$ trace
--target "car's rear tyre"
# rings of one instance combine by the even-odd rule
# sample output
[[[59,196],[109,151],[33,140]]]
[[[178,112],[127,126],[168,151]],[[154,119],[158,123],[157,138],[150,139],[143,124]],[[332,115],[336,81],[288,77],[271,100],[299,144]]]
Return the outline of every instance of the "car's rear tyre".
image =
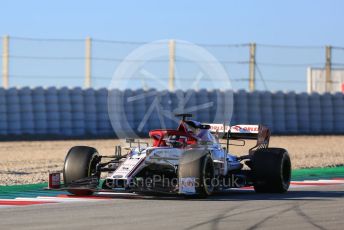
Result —
[[[255,191],[259,193],[283,193],[287,191],[290,185],[291,173],[291,163],[289,155],[286,149],[279,148],[270,148],[266,149],[261,149],[254,152],[252,162],[252,166],[254,187]]]
[[[84,178],[90,177],[96,173],[96,166],[99,161],[100,157],[96,149],[91,147],[85,146],[75,146],[70,149],[65,159],[63,171],[64,184],[67,186],[71,184],[74,181]],[[80,189],[70,189],[69,192],[76,195],[91,195],[92,191],[85,189],[86,190]]]

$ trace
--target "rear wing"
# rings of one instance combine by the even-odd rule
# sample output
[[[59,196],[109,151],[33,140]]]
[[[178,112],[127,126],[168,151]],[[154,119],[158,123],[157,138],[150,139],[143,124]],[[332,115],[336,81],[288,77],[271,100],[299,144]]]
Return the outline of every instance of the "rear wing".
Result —
[[[222,124],[209,124],[210,128],[210,132],[215,133],[216,133],[223,136],[221,137],[228,140],[257,140],[257,143],[251,150],[255,148],[259,149],[262,148],[267,148],[269,144],[270,134],[270,130],[266,127],[262,125],[246,125],[248,124],[240,125],[235,125],[231,126]]]

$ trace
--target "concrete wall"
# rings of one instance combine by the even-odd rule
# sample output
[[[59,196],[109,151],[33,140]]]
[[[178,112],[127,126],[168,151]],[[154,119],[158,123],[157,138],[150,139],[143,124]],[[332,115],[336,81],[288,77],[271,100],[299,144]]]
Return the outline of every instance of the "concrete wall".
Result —
[[[198,108],[202,105],[210,105],[212,106],[194,111],[195,119],[204,122],[215,121],[221,123],[227,119],[232,103],[234,111],[231,124],[246,123],[250,124],[261,123],[267,125],[274,133],[289,134],[303,133],[308,134],[320,134],[327,133],[331,134],[344,133],[344,97],[342,93],[332,94],[297,94],[293,92],[286,93],[280,92],[273,93],[267,92],[258,92],[250,93],[243,91],[234,92],[234,101],[230,100],[230,91],[225,92],[200,90],[201,91],[178,91],[173,93],[166,91],[159,92],[152,90],[145,92],[141,90],[128,90],[122,91],[114,90],[114,94],[123,99],[113,105],[119,111],[123,111],[127,115],[124,119],[133,130],[137,130],[146,114],[151,112],[144,126],[140,128],[140,132],[147,133],[149,129],[161,128],[161,122],[168,128],[174,128],[176,125],[174,121],[168,118],[168,114],[172,115],[177,107],[184,103],[186,110]],[[28,134],[34,135],[38,134],[43,135],[48,134],[66,136],[102,135],[112,135],[113,131],[108,114],[108,92],[105,88],[100,90],[75,88],[71,89],[50,87],[51,88],[39,88],[4,89],[0,88],[0,135],[17,135]],[[155,102],[161,113],[155,108],[151,109]]]

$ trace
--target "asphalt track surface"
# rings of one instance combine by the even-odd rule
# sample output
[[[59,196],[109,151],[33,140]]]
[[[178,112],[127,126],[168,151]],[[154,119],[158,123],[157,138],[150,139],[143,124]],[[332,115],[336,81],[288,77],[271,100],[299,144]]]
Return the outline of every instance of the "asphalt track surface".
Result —
[[[252,191],[233,191],[228,194],[213,196],[208,199],[178,199],[174,198],[162,199],[112,199],[93,202],[83,202],[56,204],[35,205],[22,207],[13,207],[0,209],[0,229],[97,229],[150,229],[186,229],[190,230],[195,229],[325,229],[344,229],[344,185],[331,185],[326,186],[294,188],[285,194],[257,194]]]

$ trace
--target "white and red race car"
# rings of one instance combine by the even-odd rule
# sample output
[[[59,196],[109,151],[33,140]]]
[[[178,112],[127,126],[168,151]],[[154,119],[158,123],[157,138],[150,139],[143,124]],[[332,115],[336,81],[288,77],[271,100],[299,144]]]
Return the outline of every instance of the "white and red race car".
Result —
[[[291,174],[291,162],[287,150],[280,148],[268,148],[270,133],[268,128],[260,125],[240,125],[230,126],[222,124],[203,124],[197,121],[189,120],[190,114],[179,114],[182,118],[177,129],[161,129],[149,131],[149,135],[153,142],[151,147],[148,143],[127,139],[129,147],[125,148],[128,152],[125,156],[120,155],[122,147],[116,145],[116,153],[112,156],[101,156],[95,148],[86,146],[76,146],[70,149],[65,159],[63,171],[64,185],[60,188],[77,195],[88,195],[97,191],[101,191],[147,193],[152,192],[157,193],[191,195],[202,197],[236,188],[253,185],[256,192],[281,193],[285,192],[289,189]],[[244,145],[247,139],[256,139],[258,143],[243,156],[235,156],[228,152],[229,145],[237,143]],[[103,172],[108,173],[104,181],[101,176]],[[225,139],[225,143],[219,142]]]

